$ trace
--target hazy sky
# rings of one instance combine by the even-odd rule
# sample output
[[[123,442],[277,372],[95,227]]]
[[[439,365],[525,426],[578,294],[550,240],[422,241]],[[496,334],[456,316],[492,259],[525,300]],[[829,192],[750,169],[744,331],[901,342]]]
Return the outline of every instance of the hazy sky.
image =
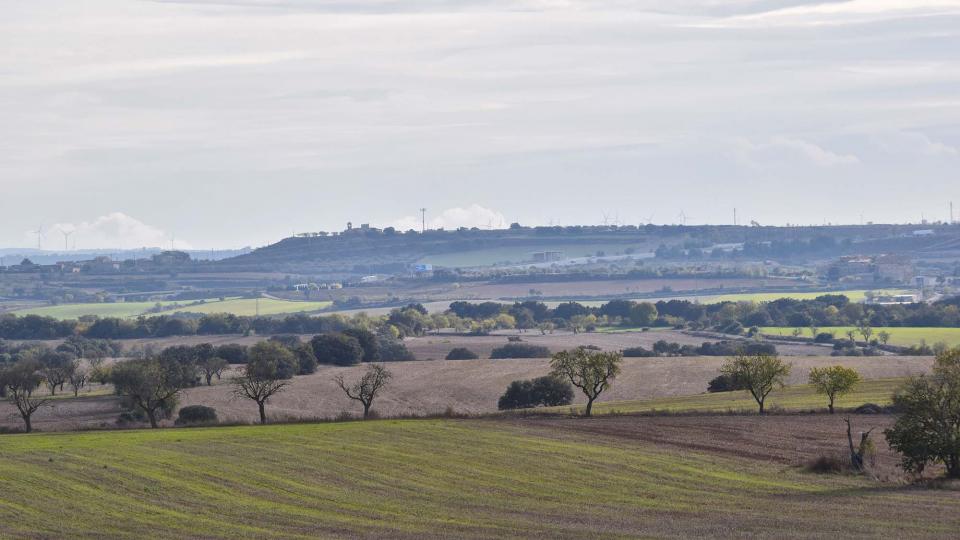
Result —
[[[676,223],[682,210],[690,223],[729,223],[736,206],[743,221],[809,223],[946,219],[951,198],[960,206],[960,0],[855,0],[836,2],[789,0],[302,0],[86,1],[0,0],[0,246],[33,246],[38,225],[50,232],[43,247],[63,248],[63,238],[54,228],[73,230],[77,248],[176,244],[195,247],[262,245],[298,231],[340,230],[348,221],[411,227],[423,205],[433,226],[597,223],[603,221]]]

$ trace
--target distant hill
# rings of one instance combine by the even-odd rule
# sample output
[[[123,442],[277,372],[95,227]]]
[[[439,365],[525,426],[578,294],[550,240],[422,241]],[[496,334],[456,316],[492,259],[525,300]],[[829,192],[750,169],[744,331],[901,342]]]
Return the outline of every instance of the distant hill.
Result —
[[[394,272],[419,262],[435,262],[438,267],[486,266],[496,263],[532,263],[535,251],[557,251],[567,257],[582,257],[600,252],[604,255],[642,250],[654,251],[661,245],[683,250],[696,249],[709,250],[716,246],[743,250],[744,258],[829,256],[862,251],[871,253],[894,252],[932,253],[938,250],[960,253],[960,226],[938,225],[888,225],[777,227],[708,225],[702,226],[648,226],[513,227],[505,230],[462,229],[454,231],[429,230],[424,233],[410,231],[403,233],[389,229],[355,228],[339,233],[302,234],[216,263],[220,268],[246,271]],[[452,254],[473,254],[468,257],[451,257]]]

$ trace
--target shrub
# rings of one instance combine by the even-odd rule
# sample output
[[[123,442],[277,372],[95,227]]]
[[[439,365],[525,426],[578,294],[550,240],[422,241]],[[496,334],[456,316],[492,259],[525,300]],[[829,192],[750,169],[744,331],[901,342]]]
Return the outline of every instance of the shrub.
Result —
[[[640,346],[623,349],[622,354],[625,357],[653,357],[658,356],[656,353],[641,346]]]
[[[521,337],[519,336],[510,336],[506,339],[508,339],[508,342],[521,342],[523,341]]]
[[[178,417],[174,424],[179,425],[194,425],[211,424],[217,422],[217,415],[214,408],[201,405],[192,405],[184,407],[179,410]]]
[[[416,360],[415,356],[409,350],[403,342],[398,339],[390,337],[380,337],[378,344],[378,350],[379,360],[385,362],[408,361],[412,361]]]
[[[231,364],[245,364],[247,361],[247,347],[237,344],[224,344],[216,348],[215,356],[222,358]]]
[[[313,337],[310,342],[318,363],[345,366],[359,364],[363,356],[363,350],[358,340],[353,337],[341,334],[321,334]]]
[[[726,374],[721,374],[710,381],[708,385],[707,391],[711,393],[736,391],[744,389],[742,385],[738,384],[733,376]]]
[[[552,406],[569,405],[574,399],[574,390],[570,383],[551,376],[546,376],[530,380],[521,380],[513,381],[498,401],[498,409],[503,410],[526,408],[531,408],[539,406]]]
[[[829,343],[833,342],[834,338],[834,334],[827,332],[823,332],[817,334],[814,340],[817,343]]]
[[[446,360],[469,360],[478,359],[479,357],[476,353],[466,348],[460,347],[451,350],[446,357]]]
[[[819,474],[832,474],[843,473],[849,469],[849,458],[845,459],[838,455],[821,455],[809,462],[806,466],[807,471]]]
[[[533,358],[547,358],[551,356],[551,352],[547,347],[521,343],[509,343],[500,347],[494,349],[491,353],[491,359],[498,359]]]

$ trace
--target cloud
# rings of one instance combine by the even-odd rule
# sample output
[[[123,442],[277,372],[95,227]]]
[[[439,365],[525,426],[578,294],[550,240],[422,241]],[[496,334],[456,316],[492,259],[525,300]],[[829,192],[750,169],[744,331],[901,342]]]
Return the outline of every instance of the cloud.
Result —
[[[139,220],[121,212],[114,212],[97,218],[90,222],[70,223],[58,223],[47,229],[43,247],[47,249],[59,249],[63,244],[63,233],[68,233],[70,249],[104,249],[119,248],[126,249],[142,247],[171,247],[171,235],[159,228],[146,224]],[[190,244],[181,240],[173,240],[172,245],[177,249],[190,249]]]
[[[502,213],[475,203],[465,208],[461,207],[450,208],[443,211],[438,215],[427,220],[427,227],[431,229],[437,229],[441,228],[449,230],[461,227],[498,228],[504,228],[508,222]],[[394,227],[403,231],[412,229],[419,230],[422,225],[421,217],[406,216],[394,222]]]
[[[752,166],[759,167],[767,163],[780,163],[799,158],[805,161],[821,167],[829,167],[860,164],[860,160],[856,155],[836,153],[814,143],[805,140],[785,137],[775,137],[768,142],[754,143],[743,138],[736,143],[738,156],[745,162]]]
[[[923,133],[915,132],[898,132],[879,135],[874,137],[879,146],[891,154],[912,154],[931,157],[954,156],[960,155],[960,149],[932,139]]]

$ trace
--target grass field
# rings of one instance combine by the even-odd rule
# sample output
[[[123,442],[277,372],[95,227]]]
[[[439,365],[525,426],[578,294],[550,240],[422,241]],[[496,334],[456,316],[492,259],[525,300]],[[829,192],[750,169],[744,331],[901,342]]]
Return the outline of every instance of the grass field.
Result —
[[[87,303],[37,307],[15,311],[15,314],[20,316],[32,314],[62,319],[75,319],[85,315],[95,315],[101,317],[133,318],[142,315],[159,305],[170,308],[165,311],[148,313],[149,315],[166,314],[181,312],[208,314],[213,313],[231,313],[235,315],[252,316],[257,313],[257,299],[230,298],[223,300],[209,300],[202,304],[191,305],[186,301],[137,302],[115,303]],[[259,314],[264,315],[273,315],[317,311],[329,307],[332,302],[322,301],[305,302],[283,300],[271,298],[260,298],[259,303]]]
[[[598,414],[650,412],[654,411],[669,412],[751,412],[757,410],[757,403],[747,391],[732,392],[711,393],[644,400],[599,402],[594,404],[594,412]],[[851,408],[867,403],[882,405],[890,404],[893,393],[906,381],[904,377],[903,378],[875,379],[862,381],[850,394],[837,398],[835,406],[839,408]],[[819,394],[809,385],[792,385],[780,390],[773,391],[766,400],[765,408],[791,411],[818,410],[827,408],[827,398]],[[571,407],[555,407],[542,410],[556,412],[568,412]],[[580,411],[584,407],[576,406],[574,410]]]
[[[275,315],[316,311],[329,307],[332,303],[328,301],[290,301],[271,298],[262,298],[258,299],[246,298],[242,299],[231,299],[184,307],[168,311],[163,313],[184,312],[205,314],[218,313],[229,313],[240,316],[255,316],[259,311],[259,315]]]
[[[180,302],[163,301],[159,302],[152,302],[90,303],[66,304],[37,307],[14,311],[17,316],[36,315],[52,317],[58,319],[76,319],[85,315],[95,315],[101,317],[111,317],[126,318],[138,316],[155,307],[158,303],[163,306],[168,306]]]
[[[281,538],[354,537],[428,538],[443,537],[512,538],[518,537],[609,538],[645,536],[698,537],[709,536],[876,537],[950,537],[960,523],[960,497],[952,491],[905,488],[851,476],[809,474],[781,464],[736,456],[678,451],[628,439],[590,435],[572,430],[525,429],[522,425],[475,420],[390,420],[365,422],[0,436],[0,536],[21,538],[84,537]]]
[[[942,341],[950,346],[960,346],[960,328],[914,327],[891,327],[885,328],[877,327],[873,329],[873,339],[882,331],[888,331],[891,335],[890,344],[901,346],[919,345],[924,340],[929,346]],[[761,334],[791,336],[795,328],[780,327],[762,327]],[[856,331],[856,327],[824,327],[819,329],[819,332],[831,332],[837,337],[845,338],[847,330]],[[809,329],[803,329],[802,337],[810,337]],[[862,340],[862,336],[857,333],[856,340]]]
[[[755,302],[766,302],[786,298],[801,300],[810,300],[824,295],[833,294],[846,296],[853,302],[863,302],[866,298],[867,290],[845,290],[843,291],[809,292],[785,292],[751,293],[719,295],[711,295],[687,297],[680,298],[703,303],[738,302],[750,301]],[[868,292],[887,295],[908,294],[911,291],[895,290],[872,290]]]

